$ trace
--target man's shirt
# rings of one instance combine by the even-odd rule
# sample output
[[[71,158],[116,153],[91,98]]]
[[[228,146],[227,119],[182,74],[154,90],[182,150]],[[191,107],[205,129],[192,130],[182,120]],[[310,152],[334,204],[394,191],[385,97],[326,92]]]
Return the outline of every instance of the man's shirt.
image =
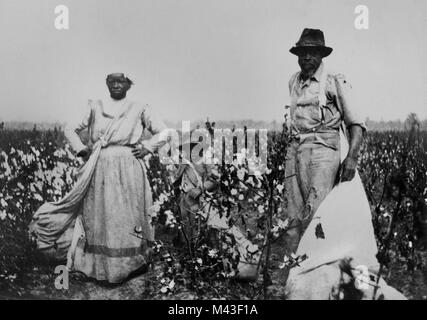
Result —
[[[320,127],[324,130],[339,130],[342,120],[347,127],[354,125],[358,125],[366,130],[366,126],[363,117],[357,108],[360,108],[352,91],[351,85],[342,74],[327,74],[325,84],[326,106],[319,110],[319,94],[322,75],[325,69],[322,62],[318,69],[313,76],[305,81],[301,79],[301,72],[294,73],[289,82],[289,88],[291,103],[291,127],[294,132],[306,132],[315,131]]]

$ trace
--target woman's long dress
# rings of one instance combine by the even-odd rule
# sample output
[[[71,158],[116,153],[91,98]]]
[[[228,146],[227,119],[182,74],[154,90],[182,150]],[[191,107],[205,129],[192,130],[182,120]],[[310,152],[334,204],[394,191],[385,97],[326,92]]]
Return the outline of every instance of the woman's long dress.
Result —
[[[150,141],[142,142],[150,151],[155,151],[165,142],[158,133],[165,128],[164,124],[152,115],[148,106],[124,100],[120,112],[114,116],[106,112],[101,101],[90,102],[90,111],[79,124],[65,131],[73,148],[78,152],[85,147],[77,136],[83,129],[88,129],[93,152],[84,167],[73,190],[63,199],[55,204],[47,203],[36,213],[32,228],[38,236],[38,241],[40,249],[49,249],[55,243],[60,242],[72,258],[72,268],[98,280],[104,280],[113,283],[124,281],[130,273],[138,269],[147,262],[145,253],[147,242],[154,240],[154,232],[149,211],[152,204],[152,195],[143,161],[133,156],[132,147],[141,141],[145,127],[155,133]],[[82,223],[84,232],[70,252],[71,237],[67,234],[73,226],[78,215]],[[133,235],[135,228],[140,229],[143,240]],[[65,250],[55,252],[63,254]]]

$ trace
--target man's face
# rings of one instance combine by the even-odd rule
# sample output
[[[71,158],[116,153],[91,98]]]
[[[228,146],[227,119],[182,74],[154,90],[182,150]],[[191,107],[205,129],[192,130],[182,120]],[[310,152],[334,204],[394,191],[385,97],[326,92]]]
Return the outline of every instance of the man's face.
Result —
[[[321,53],[319,49],[313,48],[304,48],[298,56],[298,62],[300,67],[303,74],[307,75],[311,75],[317,70],[321,63],[323,58]]]
[[[109,75],[107,78],[107,85],[110,92],[110,94],[113,99],[118,99],[116,100],[122,99],[127,96],[126,95],[127,91],[130,89],[130,85],[128,81],[124,76],[125,75]]]

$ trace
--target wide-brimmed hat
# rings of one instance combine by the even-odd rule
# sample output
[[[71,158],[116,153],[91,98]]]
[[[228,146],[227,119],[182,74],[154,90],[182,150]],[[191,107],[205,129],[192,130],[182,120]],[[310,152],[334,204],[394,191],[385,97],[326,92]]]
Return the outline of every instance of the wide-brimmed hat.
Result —
[[[303,31],[299,40],[289,51],[294,55],[298,55],[303,52],[307,48],[317,48],[321,53],[323,57],[330,55],[333,50],[332,48],[325,45],[325,41],[323,32],[319,29],[315,29],[305,28]]]

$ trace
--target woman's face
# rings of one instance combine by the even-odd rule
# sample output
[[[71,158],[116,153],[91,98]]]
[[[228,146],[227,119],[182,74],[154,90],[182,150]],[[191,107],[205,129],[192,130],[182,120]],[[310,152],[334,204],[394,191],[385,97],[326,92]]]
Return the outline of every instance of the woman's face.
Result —
[[[116,75],[109,75],[107,79],[107,86],[109,90],[110,94],[113,99],[119,100],[125,98],[126,96],[127,91],[130,89],[130,85],[128,80],[122,75],[114,76]]]

